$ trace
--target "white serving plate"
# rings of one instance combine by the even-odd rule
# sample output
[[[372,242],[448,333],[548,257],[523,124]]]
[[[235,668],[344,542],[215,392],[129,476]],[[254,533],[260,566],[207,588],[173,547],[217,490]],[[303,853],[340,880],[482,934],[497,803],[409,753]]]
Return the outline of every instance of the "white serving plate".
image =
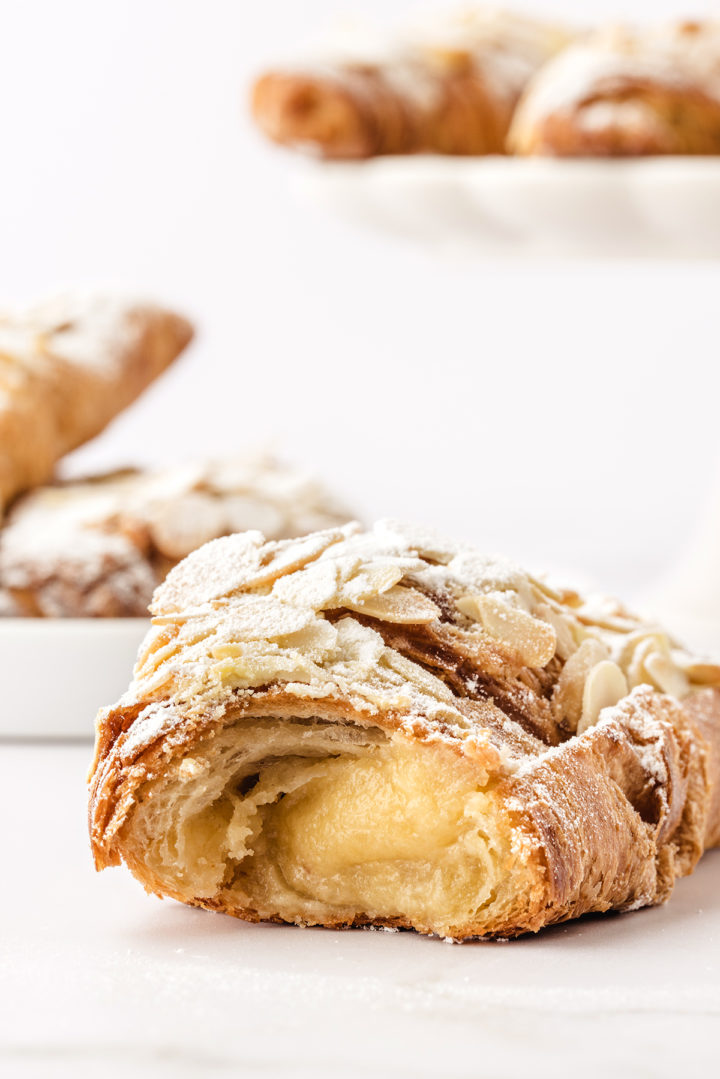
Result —
[[[458,158],[419,155],[380,158],[358,163],[314,163],[297,174],[296,185],[302,196],[364,226],[430,246],[485,256],[542,255],[599,257],[720,258],[720,158],[678,157],[612,160],[521,159],[504,157]]]
[[[8,619],[0,620],[0,736],[26,738],[49,737],[93,737],[94,719],[99,708],[117,700],[128,687],[139,646],[150,624],[146,619]]]

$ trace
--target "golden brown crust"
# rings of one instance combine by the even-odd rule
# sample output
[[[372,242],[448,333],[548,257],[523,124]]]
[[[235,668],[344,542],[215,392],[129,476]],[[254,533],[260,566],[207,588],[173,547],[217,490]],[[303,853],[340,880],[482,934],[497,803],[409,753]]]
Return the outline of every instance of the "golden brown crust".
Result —
[[[720,840],[720,691],[691,682],[694,677],[716,682],[718,669],[667,649],[663,633],[614,606],[592,612],[575,594],[559,592],[514,568],[481,560],[477,553],[383,524],[369,535],[327,533],[283,548],[237,537],[209,546],[183,565],[156,599],[157,625],[139,658],[135,683],[119,705],[100,714],[90,802],[91,841],[98,869],[124,861],[149,890],[239,917],[332,925],[389,924],[453,936],[513,936],[590,912],[633,909],[666,900],[677,877],[690,872],[706,847]],[[300,724],[294,745],[312,746],[317,729],[338,748],[398,743],[453,757],[490,798],[513,843],[499,858],[499,887],[512,890],[455,923],[385,910],[300,907],[296,918],[266,899],[251,902],[229,889],[189,892],[148,859],[146,834],[138,825],[138,807],[168,796],[170,778],[192,773],[201,757],[212,773],[215,748],[240,743],[259,721],[265,734]],[[311,598],[325,607],[301,626],[281,604],[293,603],[294,617]],[[278,748],[247,759],[245,777],[281,752]],[[579,714],[567,686],[577,683],[583,691]],[[648,683],[655,679],[678,690],[675,696]],[[213,597],[214,613],[208,615],[201,596]]]
[[[437,79],[431,107],[422,108],[392,86],[383,67],[346,65],[332,73],[315,75],[298,72],[268,72],[253,86],[252,114],[265,135],[281,145],[308,150],[329,159],[363,159],[381,155],[432,152],[454,155],[478,155],[503,152],[513,107],[509,102],[493,97],[480,74],[452,71]]]
[[[251,101],[253,117],[264,134],[277,143],[333,159],[361,159],[379,155],[430,152],[458,155],[502,154],[514,107],[529,76],[569,39],[564,29],[492,10],[479,9],[439,23],[424,34],[371,48],[367,55],[269,71],[256,80]]]
[[[689,736],[689,724],[677,705],[649,692],[629,699],[624,715],[564,744],[560,751],[536,755],[522,774],[505,777],[503,796],[513,816],[516,833],[527,845],[530,857],[524,892],[499,924],[485,921],[455,926],[455,937],[514,936],[592,912],[633,909],[666,901],[677,877],[692,871],[705,846],[705,834],[717,841],[720,818],[717,784],[707,785],[706,744]],[[171,739],[163,738],[139,753],[122,758],[122,737],[138,716],[138,706],[106,714],[99,732],[97,759],[102,766],[94,770],[90,808],[91,836],[98,870],[125,862],[149,891],[187,902],[187,896],[168,887],[167,881],[154,874],[125,832],[139,790],[165,774],[169,758],[188,754],[207,732],[258,717],[321,717],[335,722],[377,725],[388,731],[398,730],[403,717],[361,715],[346,707],[303,706],[290,696],[276,691],[256,695],[252,702],[199,717]],[[243,919],[284,921],[281,917],[207,897],[194,900],[195,905],[226,912]],[[704,696],[705,719],[711,724],[712,748],[716,760],[720,751],[720,692],[710,689]],[[381,924],[432,931],[405,919],[359,916],[322,922],[333,929],[348,925]],[[467,745],[457,738],[456,751],[476,757],[479,768],[498,763],[497,749],[486,744]],[[667,768],[661,780],[642,759],[650,744]],[[418,728],[415,738],[428,740],[428,731]]]
[[[662,155],[711,155],[720,153],[720,23],[687,23],[642,30],[614,27],[566,49],[530,82],[514,118],[508,141],[511,153],[565,157],[616,157]]]
[[[49,480],[59,458],[96,435],[127,406],[176,358],[192,337],[192,326],[181,316],[153,305],[121,302],[104,298],[68,297],[49,302],[22,315],[0,317],[0,443],[4,448],[0,463],[0,512],[16,494]]]
[[[708,803],[702,840],[703,848],[708,849],[720,845],[720,738],[718,732],[720,724],[720,695],[717,689],[708,689],[693,694],[684,700],[684,710],[688,718],[694,743],[701,747],[700,752],[702,760],[702,777],[698,779],[698,783],[706,788],[708,795]]]

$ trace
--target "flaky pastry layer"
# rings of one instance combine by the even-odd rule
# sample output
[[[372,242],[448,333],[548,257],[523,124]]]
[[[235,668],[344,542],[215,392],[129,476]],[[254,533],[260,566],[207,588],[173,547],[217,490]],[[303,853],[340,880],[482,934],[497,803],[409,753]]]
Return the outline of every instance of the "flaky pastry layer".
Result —
[[[149,891],[240,917],[332,926],[372,924],[405,927],[449,937],[512,936],[593,911],[632,909],[666,900],[677,877],[691,871],[704,849],[720,840],[720,667],[685,654],[661,628],[639,620],[611,601],[591,601],[468,548],[386,521],[365,534],[354,525],[276,544],[252,532],[213,541],[181,563],[155,594],[154,623],[139,657],[134,682],[119,704],[100,713],[90,806],[91,839],[98,868],[124,861]]]

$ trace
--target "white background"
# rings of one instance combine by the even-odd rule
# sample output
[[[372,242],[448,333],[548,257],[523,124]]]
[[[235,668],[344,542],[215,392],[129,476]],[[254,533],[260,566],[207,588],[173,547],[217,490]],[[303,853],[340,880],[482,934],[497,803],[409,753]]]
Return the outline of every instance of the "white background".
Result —
[[[680,552],[715,481],[718,461],[717,269],[711,265],[454,264],[355,229],[295,200],[291,183],[301,162],[263,143],[247,119],[246,100],[251,76],[318,27],[356,11],[393,17],[418,5],[387,0],[261,0],[127,0],[113,4],[81,0],[3,0],[0,48],[0,295],[9,302],[30,299],[67,283],[112,285],[158,297],[187,310],[198,322],[197,342],[172,372],[73,463],[75,470],[180,458],[269,444],[290,460],[317,471],[366,517],[393,515],[414,518],[475,540],[485,548],[571,571],[632,596],[641,595]],[[582,4],[582,17],[673,12],[673,3],[605,4]],[[578,17],[577,5],[568,0],[554,9]]]

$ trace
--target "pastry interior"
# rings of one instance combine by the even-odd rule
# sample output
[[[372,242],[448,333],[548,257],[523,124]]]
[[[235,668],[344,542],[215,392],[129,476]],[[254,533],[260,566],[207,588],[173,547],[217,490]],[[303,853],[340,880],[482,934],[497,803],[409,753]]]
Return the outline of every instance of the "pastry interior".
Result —
[[[133,822],[133,848],[162,890],[186,902],[217,903],[230,913],[251,910],[258,917],[308,923],[402,923],[449,936],[455,927],[476,920],[480,911],[499,915],[517,887],[521,864],[511,853],[510,825],[481,772],[448,746],[414,744],[373,727],[332,725],[320,719],[280,720],[270,717],[233,724],[198,746],[161,779],[140,792]]]

